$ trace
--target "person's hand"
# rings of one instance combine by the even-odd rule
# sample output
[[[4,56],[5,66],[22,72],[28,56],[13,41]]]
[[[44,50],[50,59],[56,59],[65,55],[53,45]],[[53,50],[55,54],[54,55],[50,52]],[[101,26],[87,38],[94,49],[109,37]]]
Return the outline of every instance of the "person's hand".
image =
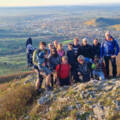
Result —
[[[116,55],[112,55],[114,56],[111,56],[111,58],[116,58]]]

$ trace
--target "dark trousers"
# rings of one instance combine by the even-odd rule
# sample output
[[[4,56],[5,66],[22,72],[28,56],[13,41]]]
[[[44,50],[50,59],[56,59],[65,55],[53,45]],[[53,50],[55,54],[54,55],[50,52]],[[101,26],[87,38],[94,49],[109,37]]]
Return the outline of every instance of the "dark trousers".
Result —
[[[110,56],[106,56],[104,57],[106,68],[106,74],[108,78],[109,74],[109,63],[111,60],[112,66],[112,71],[113,77],[116,77],[117,73],[117,67],[116,62],[116,58],[111,58]]]

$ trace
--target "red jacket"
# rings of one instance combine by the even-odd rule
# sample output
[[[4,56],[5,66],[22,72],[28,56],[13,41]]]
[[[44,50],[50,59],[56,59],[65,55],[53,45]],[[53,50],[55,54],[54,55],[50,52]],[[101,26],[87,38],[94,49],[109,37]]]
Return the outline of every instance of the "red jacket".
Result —
[[[58,75],[61,79],[65,79],[69,77],[71,69],[71,66],[68,64],[59,64],[58,66],[57,64],[56,71]]]

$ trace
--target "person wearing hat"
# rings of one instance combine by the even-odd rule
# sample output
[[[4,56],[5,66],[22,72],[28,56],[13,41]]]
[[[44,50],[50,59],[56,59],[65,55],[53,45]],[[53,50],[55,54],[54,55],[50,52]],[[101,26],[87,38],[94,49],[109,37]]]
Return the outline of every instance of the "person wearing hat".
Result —
[[[101,57],[104,58],[106,67],[106,72],[108,79],[109,77],[109,61],[111,61],[112,65],[112,72],[114,79],[116,77],[117,73],[116,56],[117,57],[119,53],[119,45],[117,41],[112,37],[109,31],[105,33],[105,41],[102,43],[101,48]]]
[[[77,73],[81,82],[86,82],[90,81],[91,73],[91,63],[86,61],[85,62],[85,57],[81,55],[80,56],[79,55],[77,59],[78,61]]]

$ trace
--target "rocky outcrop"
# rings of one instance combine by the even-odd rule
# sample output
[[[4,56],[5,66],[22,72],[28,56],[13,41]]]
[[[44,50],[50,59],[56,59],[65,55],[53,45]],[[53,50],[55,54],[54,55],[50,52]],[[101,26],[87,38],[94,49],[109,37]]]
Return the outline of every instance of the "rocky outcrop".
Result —
[[[67,86],[57,89],[53,90],[55,91],[44,92],[41,97],[37,100],[37,104],[40,106],[36,108],[39,109],[42,105],[42,109],[37,113],[39,114],[33,114],[36,116],[36,120],[38,119],[51,120],[119,120],[120,118],[120,80],[118,79],[113,79],[111,80],[102,81],[92,80],[87,83],[81,83],[75,84],[69,87]]]

